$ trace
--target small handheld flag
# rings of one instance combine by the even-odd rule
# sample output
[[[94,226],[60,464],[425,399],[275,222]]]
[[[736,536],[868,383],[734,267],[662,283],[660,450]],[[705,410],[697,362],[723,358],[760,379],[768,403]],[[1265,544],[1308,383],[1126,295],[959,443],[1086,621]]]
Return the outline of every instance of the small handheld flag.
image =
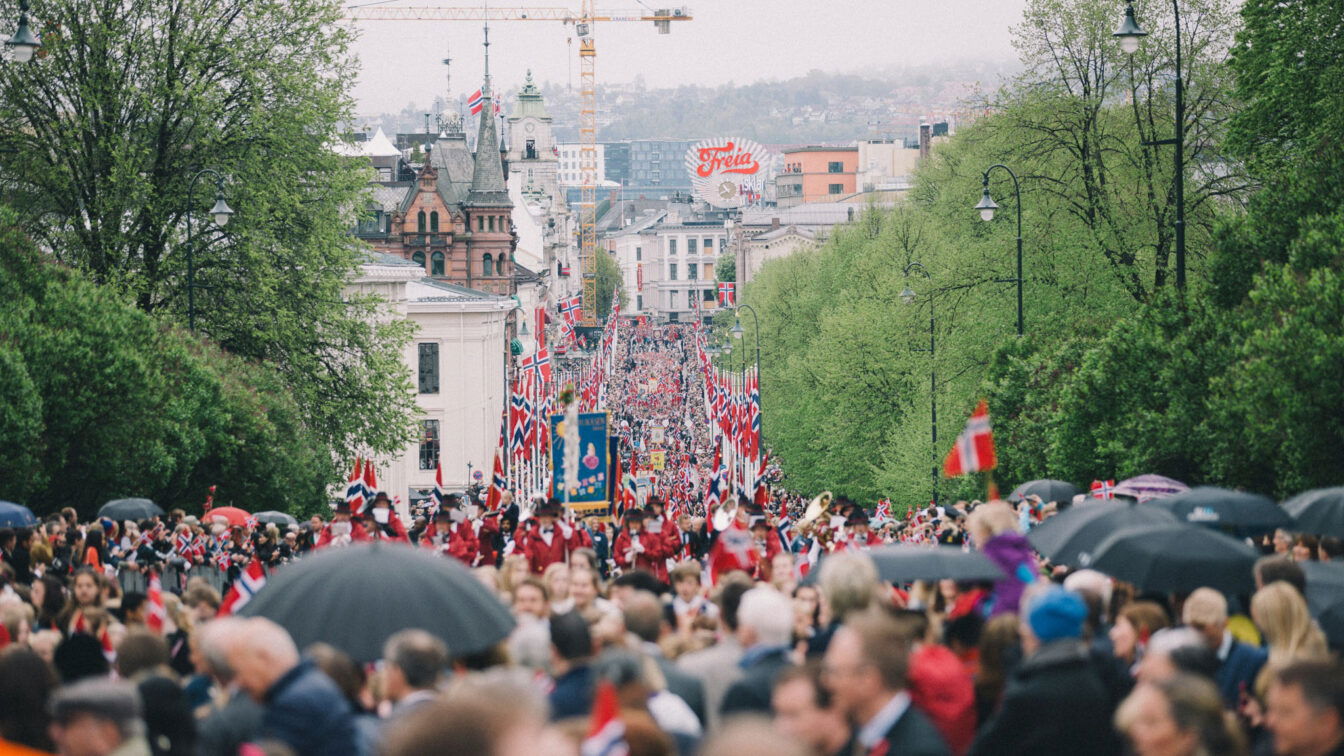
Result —
[[[988,410],[986,401],[982,399],[977,406],[944,462],[944,474],[948,477],[957,477],[971,472],[992,470],[997,463]]]

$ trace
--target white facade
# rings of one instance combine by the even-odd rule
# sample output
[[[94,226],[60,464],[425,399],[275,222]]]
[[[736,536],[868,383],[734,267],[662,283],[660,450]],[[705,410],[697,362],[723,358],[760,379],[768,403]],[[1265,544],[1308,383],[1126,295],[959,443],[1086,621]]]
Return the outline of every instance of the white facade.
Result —
[[[426,441],[436,435],[445,488],[460,490],[469,484],[468,464],[489,476],[505,403],[507,338],[506,321],[515,304],[514,299],[491,295],[425,278],[421,267],[396,257],[374,254],[347,288],[352,292],[377,295],[384,300],[384,317],[413,321],[417,331],[402,356],[409,369],[421,417],[417,419],[421,438],[390,458],[376,459],[381,488],[405,503],[424,497],[434,486],[433,444]],[[422,345],[427,361],[422,366]]]
[[[558,147],[559,153],[559,184],[563,186],[581,186],[583,182],[581,166],[581,145],[577,143],[560,143]],[[596,147],[596,175],[599,186],[605,181],[605,150],[604,145],[599,143]]]
[[[719,256],[725,249],[727,232],[721,221],[683,220],[675,210],[646,215],[620,231],[608,235],[606,245],[613,253],[621,270],[625,289],[631,296],[631,312],[665,320],[690,322],[697,318],[713,314],[718,308],[715,266]]]

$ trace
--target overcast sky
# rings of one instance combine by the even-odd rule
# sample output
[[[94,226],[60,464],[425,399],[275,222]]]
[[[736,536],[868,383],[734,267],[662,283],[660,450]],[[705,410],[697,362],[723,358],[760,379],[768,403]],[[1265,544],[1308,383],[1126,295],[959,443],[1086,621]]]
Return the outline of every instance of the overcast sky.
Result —
[[[854,72],[951,60],[1009,60],[1014,57],[1008,29],[1019,21],[1025,0],[701,0],[687,5],[694,19],[673,24],[670,35],[659,35],[651,23],[617,22],[596,25],[597,82],[630,81],[641,75],[650,88],[690,84],[714,85],[793,77],[815,68],[830,72]],[[361,113],[395,112],[413,101],[424,105],[445,91],[445,68],[440,61],[450,53],[453,96],[476,90],[482,78],[482,32],[480,23],[429,21],[362,21],[355,24],[360,36],[354,47],[363,67],[355,93]],[[490,28],[490,66],[497,89],[519,86],[529,67],[538,81],[561,83],[578,76],[577,39],[572,28],[556,21],[496,22]],[[579,6],[578,0],[495,0],[491,7]],[[479,3],[449,0],[385,0],[386,6],[475,6]],[[597,1],[598,10],[638,8],[638,0]],[[668,7],[662,2],[647,1],[650,7]],[[352,4],[378,4],[363,0],[352,0]]]

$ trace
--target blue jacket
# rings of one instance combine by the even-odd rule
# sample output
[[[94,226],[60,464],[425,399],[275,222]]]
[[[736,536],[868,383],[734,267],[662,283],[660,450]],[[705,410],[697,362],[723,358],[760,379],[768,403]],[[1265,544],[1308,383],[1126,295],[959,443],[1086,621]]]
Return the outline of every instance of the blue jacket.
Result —
[[[590,667],[586,664],[581,664],[555,679],[553,688],[549,696],[552,720],[557,721],[572,717],[586,716],[590,713],[593,703],[595,681]]]
[[[1228,655],[1222,662],[1217,673],[1216,680],[1225,705],[1234,709],[1239,705],[1241,691],[1252,692],[1256,678],[1267,660],[1267,652],[1263,649],[1245,644],[1233,639]]]
[[[309,660],[304,660],[280,678],[265,694],[265,708],[260,735],[261,739],[275,739],[286,743],[300,756],[357,756],[359,749],[351,707],[337,686]]]

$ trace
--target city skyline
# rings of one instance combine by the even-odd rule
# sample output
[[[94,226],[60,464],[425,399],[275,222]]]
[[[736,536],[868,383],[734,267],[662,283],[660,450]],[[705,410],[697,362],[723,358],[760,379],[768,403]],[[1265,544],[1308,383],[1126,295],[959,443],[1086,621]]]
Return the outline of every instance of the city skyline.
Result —
[[[712,86],[791,78],[815,69],[835,73],[862,73],[946,61],[1002,61],[1014,59],[1009,28],[1020,21],[1025,0],[991,3],[968,0],[941,5],[864,0],[833,4],[845,8],[833,30],[819,32],[817,5],[794,0],[707,0],[687,6],[694,20],[674,23],[670,35],[660,35],[649,23],[604,23],[596,25],[598,86],[642,80],[650,89],[695,84]],[[352,25],[359,35],[351,49],[359,58],[359,74],[352,93],[361,114],[395,112],[410,103],[429,103],[437,96],[463,96],[479,87],[483,76],[482,25],[476,22],[362,21]],[[501,90],[520,85],[529,69],[538,83],[578,83],[577,36],[560,22],[497,22],[491,25],[491,76]],[[452,58],[450,86],[445,80],[444,56]],[[382,5],[411,6],[427,3],[392,0]],[[786,45],[806,35],[806,45]],[[541,7],[534,0],[511,5]]]

